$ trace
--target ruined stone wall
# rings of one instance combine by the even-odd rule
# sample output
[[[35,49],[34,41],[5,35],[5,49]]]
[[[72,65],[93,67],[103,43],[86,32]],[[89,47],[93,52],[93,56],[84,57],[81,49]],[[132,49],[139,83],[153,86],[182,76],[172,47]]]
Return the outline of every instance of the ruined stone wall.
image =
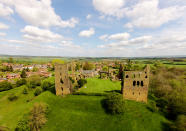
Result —
[[[62,96],[68,94],[72,93],[71,92],[72,86],[71,80],[70,82],[68,74],[68,69],[67,64],[56,64],[55,67],[55,84],[56,94],[57,96],[62,95]]]
[[[148,91],[149,81],[149,74],[150,68],[148,65],[144,71],[125,71],[124,74],[124,80],[122,89],[123,97],[126,99],[134,100],[138,101],[147,102]]]

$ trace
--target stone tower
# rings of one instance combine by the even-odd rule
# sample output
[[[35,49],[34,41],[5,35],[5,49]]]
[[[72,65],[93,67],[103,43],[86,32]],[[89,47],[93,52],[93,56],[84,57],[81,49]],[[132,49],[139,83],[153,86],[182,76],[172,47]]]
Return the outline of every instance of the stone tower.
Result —
[[[70,94],[72,89],[72,84],[69,78],[68,73],[68,69],[67,64],[56,64],[55,67],[55,83],[56,95],[58,96],[62,95],[61,96],[68,94]]]
[[[124,74],[124,80],[122,88],[123,97],[126,99],[139,101],[146,102],[147,102],[148,93],[149,81],[150,67],[148,64],[145,69],[143,70],[145,71],[125,71]]]

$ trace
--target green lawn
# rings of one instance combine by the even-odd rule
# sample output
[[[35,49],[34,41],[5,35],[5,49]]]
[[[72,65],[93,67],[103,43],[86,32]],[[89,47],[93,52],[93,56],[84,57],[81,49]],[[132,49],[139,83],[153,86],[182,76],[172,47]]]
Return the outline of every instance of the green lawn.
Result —
[[[164,125],[167,121],[163,116],[158,113],[154,113],[148,110],[146,104],[142,103],[138,103],[133,101],[126,101],[126,112],[122,115],[113,115],[107,114],[102,106],[102,102],[105,97],[104,96],[74,95],[69,95],[65,97],[58,97],[51,93],[47,91],[36,97],[33,96],[33,91],[30,91],[28,95],[21,94],[22,88],[20,87],[15,89],[4,92],[0,92],[0,126],[5,126],[10,128],[10,130],[14,130],[18,120],[26,113],[27,113],[35,102],[44,102],[48,104],[50,110],[47,116],[48,120],[46,124],[42,129],[44,131],[69,131],[73,130],[78,131],[124,131],[160,131],[164,129]],[[108,93],[113,90],[120,90],[120,82],[112,82],[108,80],[103,80],[94,78],[90,78],[85,88],[80,89],[79,92],[90,93]],[[18,100],[11,102],[7,100],[7,97],[11,92],[15,92],[21,95]],[[29,99],[33,100],[29,102],[25,101]]]
[[[121,89],[121,85],[119,81],[113,81],[113,82],[109,80],[105,79],[106,80],[102,79],[103,80],[96,78],[88,78],[87,80],[87,84],[78,91],[78,92],[85,93],[100,93],[105,94],[107,93],[115,90],[120,91]]]

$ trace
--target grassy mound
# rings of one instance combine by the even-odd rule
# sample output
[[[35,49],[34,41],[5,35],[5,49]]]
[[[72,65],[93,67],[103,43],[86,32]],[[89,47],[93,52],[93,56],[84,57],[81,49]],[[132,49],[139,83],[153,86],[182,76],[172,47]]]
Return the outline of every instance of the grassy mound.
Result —
[[[0,92],[0,126],[7,127],[11,130],[14,130],[18,121],[23,115],[29,111],[35,102],[46,102],[49,106],[48,120],[46,124],[42,129],[44,131],[75,130],[79,130],[100,131],[104,130],[111,131],[117,130],[128,131],[159,131],[164,130],[164,125],[167,121],[164,117],[157,113],[152,112],[147,108],[146,104],[134,102],[135,101],[126,101],[126,110],[124,114],[120,115],[113,115],[107,114],[103,107],[102,101],[106,98],[103,96],[99,96],[77,95],[69,95],[65,97],[59,97],[47,91],[42,93],[36,97],[34,95],[34,91],[29,91],[28,95],[22,94],[23,87],[19,87],[5,92]],[[83,88],[78,91],[88,93],[108,93],[113,90],[120,90],[120,82],[112,82],[108,80],[103,80],[92,78],[93,79],[88,79],[87,88]],[[19,98],[15,101],[10,102],[7,98],[10,93],[14,92],[19,95]]]

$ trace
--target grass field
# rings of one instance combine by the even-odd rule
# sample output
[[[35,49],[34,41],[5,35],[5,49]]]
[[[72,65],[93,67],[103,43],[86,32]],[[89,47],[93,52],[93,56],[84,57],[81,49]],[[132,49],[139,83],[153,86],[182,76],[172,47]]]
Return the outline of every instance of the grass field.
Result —
[[[165,126],[164,125],[167,121],[163,116],[158,113],[154,113],[147,109],[147,105],[143,103],[139,103],[132,101],[126,101],[126,112],[122,115],[113,115],[107,114],[102,106],[102,102],[105,97],[104,96],[84,95],[69,95],[63,98],[62,97],[58,97],[51,93],[47,91],[36,97],[33,96],[33,91],[30,91],[28,95],[21,94],[23,88],[21,87],[15,89],[0,93],[0,126],[7,126],[10,130],[14,130],[18,120],[26,113],[28,112],[35,102],[46,102],[49,106],[48,120],[46,124],[42,129],[44,131],[61,131],[59,130],[68,131],[74,130],[77,131],[110,131],[155,131],[159,131],[164,130]],[[120,90],[120,82],[112,82],[108,80],[102,80],[94,78],[90,78],[85,88],[80,89],[79,92],[90,93],[109,93],[113,90]],[[12,102],[8,101],[7,97],[11,92],[15,92],[20,94],[18,100]],[[26,102],[29,98],[30,102]]]

